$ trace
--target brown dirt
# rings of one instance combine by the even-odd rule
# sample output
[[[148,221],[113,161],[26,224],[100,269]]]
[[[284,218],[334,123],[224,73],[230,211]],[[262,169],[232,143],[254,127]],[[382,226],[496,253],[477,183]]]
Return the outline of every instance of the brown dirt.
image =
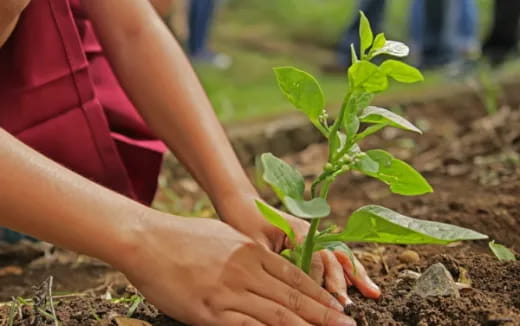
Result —
[[[348,214],[359,207],[371,203],[380,204],[414,217],[457,224],[477,230],[516,250],[520,249],[520,150],[520,109],[504,106],[495,116],[487,117],[478,98],[469,96],[453,102],[418,103],[407,108],[406,115],[426,130],[425,135],[418,137],[390,129],[365,143],[364,148],[381,147],[410,162],[425,174],[435,189],[435,193],[419,197],[403,197],[392,195],[378,182],[359,175],[351,175],[341,178],[331,191],[332,220],[342,226]],[[501,263],[490,255],[485,241],[447,246],[412,246],[352,245],[356,252],[378,284],[382,287],[384,294],[378,301],[364,299],[354,288],[350,291],[355,304],[346,311],[356,318],[359,325],[403,325],[410,326],[439,325],[520,325],[520,262]],[[39,283],[50,275],[55,275],[55,293],[79,293],[83,295],[56,299],[57,315],[64,325],[117,325],[111,317],[126,314],[131,304],[101,299],[109,293],[115,298],[133,295],[135,290],[128,288],[126,279],[104,264],[59,250],[56,255],[61,258],[48,266],[43,263],[29,263],[42,254],[40,250],[21,245],[17,250],[0,248],[0,301],[9,301],[14,296],[32,297],[33,293],[31,286]],[[421,272],[435,262],[443,262],[457,280],[462,275],[471,281],[471,288],[462,290],[460,298],[422,298],[409,294],[414,280],[403,275],[405,271]],[[318,173],[326,152],[325,146],[316,144],[287,159],[301,168],[306,176],[311,177]],[[177,325],[150,305],[141,303],[132,317],[148,321],[153,325]],[[23,319],[17,314],[14,325],[30,325],[34,316],[29,307],[23,307]],[[413,250],[420,256],[417,262],[404,262],[400,257],[405,250]],[[5,304],[0,310],[0,325],[6,325],[9,307]],[[189,189],[190,197],[197,198],[196,190]]]

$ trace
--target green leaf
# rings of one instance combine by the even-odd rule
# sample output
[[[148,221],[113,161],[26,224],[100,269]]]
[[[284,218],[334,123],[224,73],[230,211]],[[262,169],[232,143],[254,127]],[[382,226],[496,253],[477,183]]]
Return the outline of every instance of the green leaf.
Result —
[[[293,250],[291,249],[284,249],[284,250],[280,252],[280,255],[285,258],[294,263],[293,260]]]
[[[386,124],[376,124],[366,128],[361,132],[356,135],[354,142],[358,142],[367,137],[377,132],[387,126]]]
[[[330,148],[332,152],[333,155],[335,155],[339,152],[346,146],[347,142],[347,137],[345,133],[338,131],[335,136],[334,139],[329,139],[330,144]]]
[[[360,116],[360,120],[365,123],[382,124],[387,124],[391,126],[409,131],[418,132],[416,133],[422,134],[422,131],[406,119],[391,111],[383,108],[373,106],[365,107]]]
[[[301,250],[291,249],[284,249],[280,254],[280,255],[288,260],[295,265],[299,266],[301,263]]]
[[[379,163],[374,160],[369,156],[364,153],[360,155],[360,156],[356,161],[354,165],[355,168],[365,173],[376,174],[379,172]]]
[[[352,63],[356,63],[359,62],[359,59],[356,53],[356,51],[354,45],[355,44],[351,44],[350,46],[351,50],[351,59]]]
[[[425,80],[422,74],[418,69],[400,61],[394,60],[387,60],[380,66],[381,70],[390,77],[399,82],[406,83],[413,83]]]
[[[280,88],[290,102],[298,109],[302,111],[315,123],[319,121],[319,117],[323,110],[325,105],[325,102],[323,92],[317,80],[311,75],[303,71],[293,67],[279,67],[274,69],[275,74]]]
[[[339,140],[340,145],[338,149],[338,151],[340,151],[345,147],[347,142],[347,138],[346,134],[342,132],[338,132],[337,135],[337,136]]]
[[[368,106],[373,99],[375,94],[362,92],[358,95],[355,96],[357,111],[358,111],[362,110]]]
[[[379,164],[379,169],[377,173],[373,173],[365,170],[359,170],[369,176],[376,178],[389,185],[390,189],[393,193],[409,196],[421,195],[427,193],[433,192],[432,188],[422,175],[412,167],[406,163],[393,157],[390,153],[382,150],[370,150],[366,152],[368,156]]]
[[[281,216],[277,211],[269,205],[259,200],[255,200],[257,206],[262,215],[274,226],[278,228],[284,232],[290,240],[292,244],[296,244],[296,237],[294,231],[291,226],[286,219]]]
[[[349,134],[349,138],[354,138],[357,133],[359,129],[360,125],[360,123],[359,119],[357,115],[353,115],[347,119],[345,119],[345,131],[348,136]]]
[[[326,217],[330,215],[330,207],[327,202],[327,201],[322,198],[315,198],[309,201],[299,200],[289,197],[285,197],[284,203],[286,208],[291,214],[304,219],[308,219],[321,218]]]
[[[367,61],[359,61],[351,66],[348,71],[349,77],[349,81],[353,84],[353,88],[364,91],[370,93],[375,93],[385,91],[388,87],[388,79],[385,73],[376,65]]]
[[[411,218],[400,214],[387,208],[375,205],[369,205],[361,208],[354,212],[349,218],[345,229],[340,238],[344,241],[361,242],[371,242],[397,244],[447,244],[453,242],[464,240],[475,240],[488,238],[487,236],[472,230],[448,224]]]
[[[370,52],[374,52],[384,47],[387,41],[384,33],[378,33],[375,38]]]
[[[372,45],[374,38],[372,30],[369,21],[365,15],[361,10],[360,13],[360,25],[359,34],[360,38],[361,54],[361,58],[365,57],[366,50],[370,48]]]
[[[376,49],[373,55],[374,56],[385,54],[390,55],[396,57],[404,57],[408,56],[410,51],[409,47],[405,44],[401,42],[396,41],[386,40],[383,46],[381,47]]]
[[[503,261],[517,261],[516,257],[513,252],[506,247],[502,245],[497,243],[496,244],[494,240],[488,243],[489,247],[498,260]]]
[[[273,189],[279,198],[284,201],[287,196],[299,200],[303,200],[305,186],[303,177],[296,169],[270,153],[263,153],[260,159],[262,164],[264,181],[268,183]]]

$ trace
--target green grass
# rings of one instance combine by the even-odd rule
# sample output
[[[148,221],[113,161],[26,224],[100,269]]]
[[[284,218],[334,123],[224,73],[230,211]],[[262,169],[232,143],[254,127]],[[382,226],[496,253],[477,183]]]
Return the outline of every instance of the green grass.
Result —
[[[228,70],[222,71],[209,66],[196,66],[197,71],[220,119],[225,122],[230,122],[275,115],[292,109],[278,90],[271,67],[283,65],[293,65],[310,72],[318,78],[324,89],[329,107],[339,106],[346,84],[346,75],[336,75],[324,74],[319,70],[322,65],[333,61],[335,44],[343,32],[346,24],[357,12],[356,1],[308,0],[279,0],[275,1],[255,0],[230,0],[223,7],[215,23],[213,42],[215,49],[233,56],[233,66]],[[410,0],[391,0],[389,4],[384,30],[389,38],[407,41],[407,25]],[[446,81],[440,73],[426,73],[426,82],[421,85],[393,88],[393,92],[416,92]],[[482,35],[484,35],[492,15],[492,0],[480,0]]]

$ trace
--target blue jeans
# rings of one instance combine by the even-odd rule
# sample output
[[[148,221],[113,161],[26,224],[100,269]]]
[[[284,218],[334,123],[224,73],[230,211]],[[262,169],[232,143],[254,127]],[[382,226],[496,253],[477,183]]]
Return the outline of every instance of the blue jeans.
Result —
[[[508,54],[515,50],[520,36],[519,30],[520,12],[520,1],[500,0],[495,0],[495,4],[494,21],[490,33],[485,42],[483,48],[484,54],[495,64],[501,63],[506,58]]]
[[[188,44],[188,54],[191,56],[200,56],[209,52],[207,45],[208,38],[214,12],[216,0],[191,0],[189,5],[188,20],[189,35]]]
[[[419,64],[423,66],[433,66],[445,64],[457,59],[459,54],[470,52],[478,48],[478,9],[474,0],[414,0],[411,10],[410,25],[410,34],[412,41],[413,50],[419,59]]]
[[[357,13],[355,20],[348,26],[340,43],[338,54],[338,62],[340,65],[349,66],[351,62],[351,54],[350,47],[353,43],[359,57],[359,46],[360,42],[359,37],[359,28],[360,18]],[[384,0],[359,0],[359,9],[365,13],[371,24],[374,33],[377,33],[381,31],[384,20],[386,1]]]

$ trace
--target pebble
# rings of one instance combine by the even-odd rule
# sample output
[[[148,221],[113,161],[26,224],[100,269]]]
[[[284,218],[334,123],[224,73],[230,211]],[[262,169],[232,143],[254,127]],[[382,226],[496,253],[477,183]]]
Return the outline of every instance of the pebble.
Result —
[[[412,292],[422,297],[441,297],[445,296],[460,297],[460,294],[457,285],[453,279],[453,277],[443,264],[437,263],[428,268],[417,280]]]
[[[398,257],[399,260],[404,263],[417,263],[420,261],[420,257],[418,253],[416,251],[410,250],[404,250]]]

